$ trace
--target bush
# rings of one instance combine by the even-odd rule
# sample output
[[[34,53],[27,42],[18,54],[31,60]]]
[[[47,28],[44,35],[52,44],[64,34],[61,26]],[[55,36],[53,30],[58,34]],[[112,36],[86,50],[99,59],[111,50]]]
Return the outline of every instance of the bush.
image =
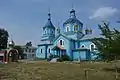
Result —
[[[56,55],[53,55],[53,58],[58,58],[60,56]]]
[[[70,59],[68,55],[66,54],[64,55],[62,55],[61,58],[62,61],[69,61]]]
[[[49,61],[53,58],[59,58],[56,60],[60,62],[65,61],[70,61],[70,59],[68,55],[67,54],[63,55],[62,54],[60,58],[58,55],[51,54],[49,57],[48,61],[49,59]]]
[[[63,61],[62,58],[58,58],[60,59],[57,59],[57,61],[62,62]]]

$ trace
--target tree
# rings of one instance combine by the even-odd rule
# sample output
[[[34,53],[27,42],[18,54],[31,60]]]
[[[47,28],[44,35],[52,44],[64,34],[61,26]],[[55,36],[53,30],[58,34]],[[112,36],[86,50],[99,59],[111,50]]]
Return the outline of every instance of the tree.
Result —
[[[120,51],[119,53],[120,47],[120,31],[116,30],[117,29],[110,30],[109,28],[109,24],[104,22],[103,25],[98,24],[100,25],[98,25],[100,30],[101,30],[102,34],[101,35],[105,38],[94,38],[93,40],[93,44],[94,42],[97,47],[99,52],[100,52],[99,56],[104,60],[109,60],[120,59]]]
[[[14,49],[18,50],[19,56],[21,56],[22,59],[23,57],[23,48],[22,50],[21,46],[14,46]]]
[[[32,46],[32,42],[30,41],[26,43],[26,46],[29,46],[27,47]]]
[[[5,29],[1,29],[0,27],[0,49],[6,49],[7,47],[7,43],[9,35],[8,33]]]

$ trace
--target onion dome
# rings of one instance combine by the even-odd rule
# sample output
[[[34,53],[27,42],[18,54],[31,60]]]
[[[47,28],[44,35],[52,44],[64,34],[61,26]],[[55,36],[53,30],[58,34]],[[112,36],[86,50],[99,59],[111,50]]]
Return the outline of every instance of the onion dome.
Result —
[[[75,23],[83,25],[83,23],[76,18],[75,11],[73,8],[70,12],[70,18],[69,19],[65,21],[63,25],[70,23]]]

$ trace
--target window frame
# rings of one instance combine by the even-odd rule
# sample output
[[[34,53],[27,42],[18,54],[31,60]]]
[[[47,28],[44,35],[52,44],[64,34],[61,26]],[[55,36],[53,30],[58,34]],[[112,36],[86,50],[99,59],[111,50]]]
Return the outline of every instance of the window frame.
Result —
[[[48,53],[52,52],[51,51],[50,47],[48,50]]]
[[[90,44],[90,51],[94,51],[95,48],[95,44],[91,43],[93,44]],[[92,48],[93,45],[93,50]]]
[[[66,32],[69,32],[70,30],[70,25],[67,25],[66,28]]]
[[[86,44],[83,44],[79,47],[84,48],[85,48],[85,45]],[[84,47],[82,47],[83,45]]]
[[[42,50],[41,48],[40,51],[41,55],[43,51]]]
[[[59,45],[63,47],[64,45],[64,40],[62,39],[59,40]],[[61,44],[61,42],[62,42],[62,43]]]
[[[74,32],[77,32],[78,30],[78,25],[76,23],[74,26]]]

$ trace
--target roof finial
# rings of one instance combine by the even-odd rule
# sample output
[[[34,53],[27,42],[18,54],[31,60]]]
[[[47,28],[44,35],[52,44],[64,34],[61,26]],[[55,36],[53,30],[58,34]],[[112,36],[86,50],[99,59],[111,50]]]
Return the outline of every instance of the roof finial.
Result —
[[[74,6],[73,5],[73,1],[72,4],[72,10]]]
[[[72,9],[74,9],[74,5],[73,0],[72,1]]]
[[[51,20],[50,8],[48,10],[48,20]]]

